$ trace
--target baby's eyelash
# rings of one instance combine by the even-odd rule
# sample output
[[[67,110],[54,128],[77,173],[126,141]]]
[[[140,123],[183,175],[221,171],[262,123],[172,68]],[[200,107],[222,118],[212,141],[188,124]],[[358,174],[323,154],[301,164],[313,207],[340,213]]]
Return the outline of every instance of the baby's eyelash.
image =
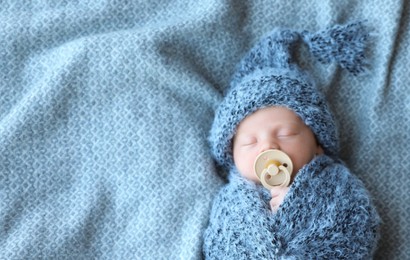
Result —
[[[242,146],[249,146],[257,143],[257,139],[255,138],[250,138],[242,141]]]
[[[285,129],[283,130],[278,132],[277,135],[279,137],[283,137],[294,136],[299,134],[299,131],[294,129]]]
[[[245,142],[241,145],[245,146],[248,146],[253,145],[257,143],[257,141],[254,141],[250,142]]]
[[[297,134],[298,133],[281,133],[276,136],[280,137],[293,136]]]

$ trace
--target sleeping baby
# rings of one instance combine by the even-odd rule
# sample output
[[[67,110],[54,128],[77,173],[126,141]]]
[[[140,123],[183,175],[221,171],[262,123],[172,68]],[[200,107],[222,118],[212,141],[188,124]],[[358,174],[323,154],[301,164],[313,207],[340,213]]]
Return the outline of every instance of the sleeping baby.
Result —
[[[346,166],[338,157],[339,143],[335,121],[325,99],[308,73],[301,70],[294,56],[303,43],[319,61],[326,63],[334,61],[353,74],[358,74],[364,70],[364,51],[368,35],[364,25],[360,22],[341,26],[336,26],[317,33],[301,32],[290,30],[274,30],[253,47],[238,65],[227,94],[217,110],[210,136],[211,150],[216,161],[228,171],[228,182],[217,195],[214,201],[208,226],[204,234],[203,252],[206,259],[371,259],[379,237],[380,218],[364,185]]]

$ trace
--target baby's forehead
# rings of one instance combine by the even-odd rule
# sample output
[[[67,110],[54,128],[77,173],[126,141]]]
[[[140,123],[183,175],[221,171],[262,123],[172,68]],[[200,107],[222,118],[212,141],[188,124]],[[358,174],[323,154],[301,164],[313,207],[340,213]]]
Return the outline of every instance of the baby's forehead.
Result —
[[[282,106],[270,106],[259,109],[252,113],[248,115],[240,121],[239,126],[249,124],[256,124],[255,127],[262,124],[272,123],[277,122],[299,124],[304,124],[303,120],[300,117],[297,113],[290,109]]]

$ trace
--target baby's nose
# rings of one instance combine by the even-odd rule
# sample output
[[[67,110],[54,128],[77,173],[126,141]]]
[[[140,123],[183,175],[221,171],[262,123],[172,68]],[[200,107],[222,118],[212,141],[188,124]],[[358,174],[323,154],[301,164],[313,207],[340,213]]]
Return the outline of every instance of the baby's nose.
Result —
[[[267,150],[275,149],[279,149],[280,148],[278,144],[275,140],[271,139],[264,141],[261,146],[260,149],[260,153],[263,152]]]

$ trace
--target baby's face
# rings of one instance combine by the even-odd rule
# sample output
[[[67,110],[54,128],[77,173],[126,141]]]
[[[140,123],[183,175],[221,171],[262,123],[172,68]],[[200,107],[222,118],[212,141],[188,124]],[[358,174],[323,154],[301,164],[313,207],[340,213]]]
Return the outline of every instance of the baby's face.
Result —
[[[316,141],[314,134],[294,112],[284,107],[268,107],[257,111],[244,119],[239,125],[233,141],[233,154],[235,165],[242,176],[259,183],[259,181],[254,171],[254,162],[257,156],[262,152],[271,149],[277,149],[283,151],[291,158],[293,165],[293,171],[292,176],[302,168],[306,164],[312,160],[315,155],[323,153],[323,149]]]

